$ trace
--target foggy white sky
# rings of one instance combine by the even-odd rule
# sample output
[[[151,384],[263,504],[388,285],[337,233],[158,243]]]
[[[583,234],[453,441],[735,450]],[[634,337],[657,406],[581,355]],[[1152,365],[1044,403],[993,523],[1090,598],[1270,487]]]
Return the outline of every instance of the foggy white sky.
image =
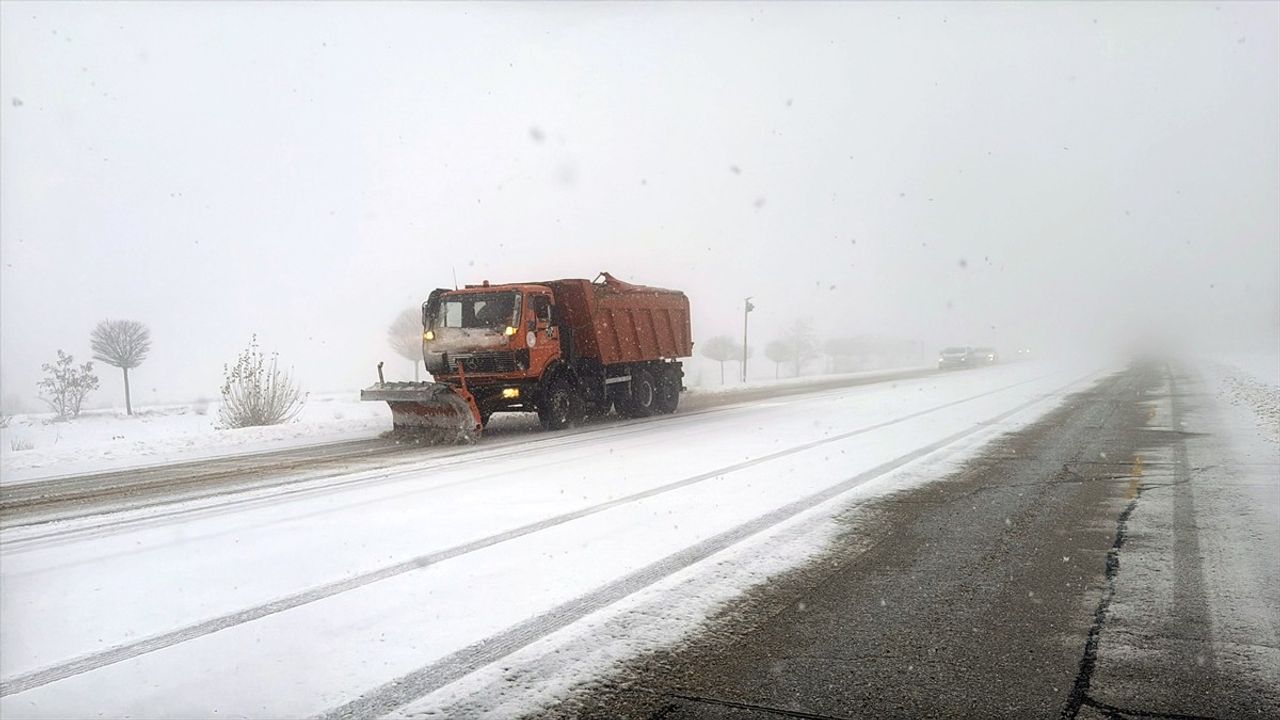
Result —
[[[591,277],[603,269],[631,281],[685,289],[693,301],[695,339],[740,332],[742,296],[755,296],[752,333],[758,347],[797,316],[811,319],[823,336],[876,333],[939,344],[1090,344],[1172,329],[1195,344],[1274,347],[1280,316],[1280,4],[661,4],[67,4],[7,2],[0,6],[0,374],[3,395],[33,398],[40,365],[61,348],[88,359],[88,331],[100,318],[133,318],[151,325],[155,350],[134,376],[137,401],[216,396],[222,369],[255,331],[315,391],[355,388],[371,381],[377,359],[407,370],[385,344],[386,326],[402,307],[417,305],[431,288],[465,282]],[[100,400],[118,402],[118,370],[103,367]]]

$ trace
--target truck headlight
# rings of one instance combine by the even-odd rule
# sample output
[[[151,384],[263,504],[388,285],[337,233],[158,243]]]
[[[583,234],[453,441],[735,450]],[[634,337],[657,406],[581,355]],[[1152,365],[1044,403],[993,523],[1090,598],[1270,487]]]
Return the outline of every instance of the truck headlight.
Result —
[[[519,388],[504,388],[502,391],[502,397],[505,399],[514,399],[519,398],[520,394]]]
[[[423,335],[423,340],[430,341],[434,339],[434,332],[430,330],[426,330]]]
[[[513,336],[517,333],[517,328],[511,326],[507,326],[504,331],[506,336]]]

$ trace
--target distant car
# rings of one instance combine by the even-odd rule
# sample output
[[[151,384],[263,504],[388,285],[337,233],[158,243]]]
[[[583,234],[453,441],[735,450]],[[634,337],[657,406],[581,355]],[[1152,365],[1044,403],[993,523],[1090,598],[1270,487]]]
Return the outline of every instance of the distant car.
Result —
[[[993,365],[999,362],[999,355],[995,348],[989,347],[981,347],[973,349],[976,356],[976,364],[980,364]]]
[[[938,367],[940,370],[945,369],[961,369],[971,367],[975,364],[974,359],[974,348],[966,346],[946,347],[939,353],[938,360]]]
[[[1016,355],[1018,359],[1029,359],[1032,354],[1032,349],[1025,347],[1020,348],[1016,351]]]

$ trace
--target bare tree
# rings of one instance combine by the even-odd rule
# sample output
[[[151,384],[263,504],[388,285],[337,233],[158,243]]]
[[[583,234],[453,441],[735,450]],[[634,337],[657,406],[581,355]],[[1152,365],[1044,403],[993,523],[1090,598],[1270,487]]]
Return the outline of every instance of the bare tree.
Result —
[[[65,420],[80,415],[82,402],[88,393],[98,388],[100,380],[92,373],[92,361],[76,367],[72,356],[59,349],[57,359],[53,364],[48,363],[42,364],[42,370],[46,373],[46,377],[37,383],[41,397],[53,410],[58,420]]]
[[[818,345],[811,327],[807,321],[802,319],[795,322],[787,332],[785,339],[791,347],[796,376],[800,375],[804,363],[815,356]]]
[[[771,361],[775,363],[775,380],[779,377],[781,363],[791,359],[793,356],[793,350],[789,342],[785,340],[773,340],[766,345],[765,352],[766,357]]]
[[[121,368],[123,372],[127,414],[132,415],[129,375],[129,370],[138,366],[145,360],[151,346],[149,330],[143,323],[131,320],[105,320],[98,323],[91,333],[90,342],[94,358],[113,366]]]
[[[419,379],[419,365],[423,360],[423,336],[422,311],[418,308],[409,308],[399,313],[388,329],[388,341],[393,350],[398,354],[414,363],[414,377],[415,381]]]
[[[720,363],[721,375],[721,384],[724,385],[724,364],[738,356],[739,346],[730,336],[721,335],[710,338],[703,344],[702,351],[703,355]]]
[[[280,424],[293,418],[301,411],[306,397],[289,372],[278,369],[278,356],[273,353],[269,359],[260,351],[255,334],[249,345],[238,357],[234,366],[224,366],[224,381],[221,392],[223,402],[219,408],[219,417],[223,427],[238,428]]]

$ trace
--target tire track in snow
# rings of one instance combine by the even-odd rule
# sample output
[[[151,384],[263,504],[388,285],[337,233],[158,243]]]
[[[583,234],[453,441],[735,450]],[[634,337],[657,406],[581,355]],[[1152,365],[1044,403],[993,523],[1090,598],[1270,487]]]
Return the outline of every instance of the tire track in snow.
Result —
[[[760,516],[668,556],[586,594],[449,654],[430,664],[381,685],[357,699],[315,716],[315,720],[346,720],[350,718],[379,717],[396,710],[560,630],[590,614],[605,608],[670,576],[863,484],[964,439],[1031,407],[1095,374],[1090,373],[1051,392],[1040,395],[977,425],[967,428]]]
[[[175,518],[212,517],[304,498],[325,495],[354,486],[373,486],[396,481],[406,476],[432,471],[445,470],[472,463],[481,464],[491,459],[509,456],[514,448],[535,452],[601,442],[640,433],[659,422],[665,428],[684,420],[697,422],[697,416],[738,408],[742,402],[669,416],[655,417],[581,428],[533,439],[515,438],[464,449],[448,449],[411,462],[353,472],[349,469],[272,484],[231,486],[203,496],[179,497],[162,501],[156,504],[181,504],[216,499],[224,495],[241,495],[207,505],[185,506],[161,512],[150,512],[141,517],[107,520],[89,525],[6,539],[2,555],[110,534],[122,528],[134,529],[162,525]],[[123,511],[119,509],[98,509],[79,515],[60,516],[54,520],[42,519],[28,524],[37,525],[53,521],[66,521]],[[240,474],[293,469],[279,464],[263,467],[242,469]],[[428,446],[396,446],[384,449],[383,456],[391,455],[392,450],[403,449],[411,452]],[[357,459],[353,454],[327,458],[326,463]],[[25,525],[15,525],[4,530],[17,530]],[[431,490],[441,486],[421,488]],[[124,512],[143,508],[128,508]]]
[[[321,600],[377,582],[622,506],[637,502],[748,468],[904,422],[1044,379],[1049,375],[1032,378],[843,433],[823,438],[566,513],[472,541],[423,555],[258,605],[136,641],[80,656],[68,661],[20,674],[0,682],[0,697],[6,697],[146,654]],[[992,419],[944,439],[941,443],[948,444],[1012,415],[1095,374],[1091,372]],[[901,458],[869,471],[881,474],[909,461]],[[942,446],[935,443],[905,457],[913,459]]]
[[[120,519],[6,539],[2,553],[27,550],[32,544],[79,540],[123,527],[147,527],[162,524],[175,517],[208,517],[277,503],[300,497],[323,495],[355,485],[372,485],[395,481],[406,475],[508,456],[513,448],[521,447],[536,451],[560,449],[569,446],[592,443],[644,432],[657,422],[664,428],[699,421],[699,417],[769,401],[800,402],[847,389],[934,376],[938,372],[914,370],[860,378],[856,382],[815,389],[803,386],[769,397],[743,400],[731,392],[711,400],[717,404],[663,416],[595,424],[540,437],[504,436],[477,447],[444,448],[421,459],[395,463],[354,473],[347,468],[338,472],[255,484],[249,475],[296,469],[288,464],[244,465],[232,471],[201,474],[200,482],[244,476],[246,480],[233,486],[213,488],[206,492],[158,499],[151,506],[180,505],[165,512],[147,512],[145,516]],[[4,526],[6,533],[54,521],[71,521],[116,513],[145,511],[146,507],[101,507],[76,513],[34,519]],[[361,448],[302,465],[322,465],[365,458],[392,457],[399,451],[413,452],[427,446],[384,446],[371,452]],[[184,471],[199,466],[202,461],[171,466],[151,466],[145,471]],[[114,472],[97,475],[73,476],[66,480],[100,482],[121,473]],[[145,487],[114,486],[108,491],[118,494],[163,484],[152,482]],[[221,464],[238,461],[237,457],[209,461]],[[356,441],[352,444],[364,445],[386,441]],[[185,505],[213,501],[213,504]],[[69,498],[61,497],[54,500],[64,502]],[[287,452],[297,454],[307,448]],[[241,496],[220,500],[221,496]]]
[[[43,478],[0,485],[0,516],[62,504],[116,498],[123,502],[136,500],[136,494],[176,488],[187,488],[187,495],[156,498],[152,505],[183,503],[208,499],[232,493],[271,489],[284,485],[321,480],[347,474],[343,472],[275,481],[254,482],[254,475],[322,468],[340,462],[391,456],[423,449],[420,445],[393,444],[383,439],[364,439],[216,457],[169,464],[132,466],[104,472]],[[760,388],[687,397],[686,405],[692,404],[695,409],[664,416],[596,424],[557,433],[553,436],[529,439],[524,432],[499,431],[480,448],[441,448],[428,459],[445,460],[461,456],[463,461],[480,453],[495,454],[505,447],[528,444],[550,448],[584,441],[583,437],[605,432],[623,435],[636,432],[653,422],[670,422],[756,403],[765,399],[798,399],[868,385],[927,378],[940,374],[932,369],[917,368],[775,388]],[[3,525],[5,530],[36,525],[56,520],[70,520],[147,507],[147,505],[106,506],[25,519]],[[206,487],[211,483],[243,478],[244,482],[228,487]]]

